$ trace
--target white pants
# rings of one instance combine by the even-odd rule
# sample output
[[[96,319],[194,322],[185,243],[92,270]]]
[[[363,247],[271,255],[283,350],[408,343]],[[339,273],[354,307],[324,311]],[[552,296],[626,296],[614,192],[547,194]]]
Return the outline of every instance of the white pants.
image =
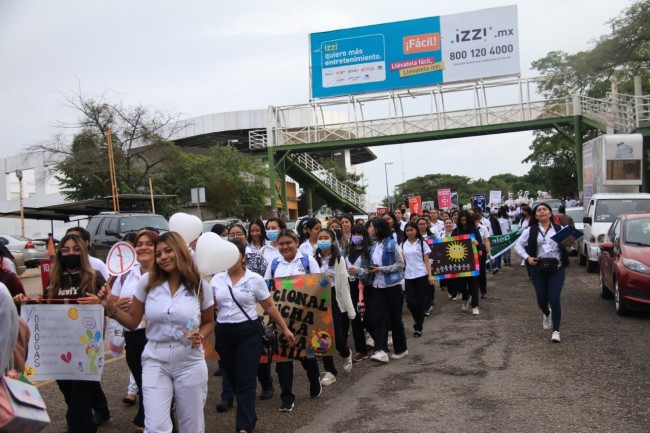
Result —
[[[184,346],[179,343],[157,343],[149,341],[142,355],[143,371],[142,375],[143,393],[143,401],[146,415],[145,420],[145,433],[171,433],[172,429],[170,414],[172,399],[175,396],[179,433],[203,433],[205,429],[204,416],[204,408],[207,396],[207,389],[208,373],[203,351]]]
[[[134,378],[132,374],[130,372],[129,378],[129,382],[128,386],[127,391],[128,394],[137,395],[139,390]]]

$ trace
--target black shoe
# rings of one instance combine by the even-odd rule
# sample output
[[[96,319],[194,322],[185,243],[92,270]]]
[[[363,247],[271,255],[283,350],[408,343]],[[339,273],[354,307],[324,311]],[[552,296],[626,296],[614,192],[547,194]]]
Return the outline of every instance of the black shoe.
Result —
[[[106,409],[104,410],[95,411],[94,416],[93,414],[93,419],[97,427],[99,427],[104,424],[109,420],[110,420],[110,410]]]
[[[322,386],[320,382],[320,379],[313,384],[310,385],[310,394],[311,398],[316,398],[320,396],[322,392]]]
[[[265,390],[263,389],[260,395],[260,400],[271,400],[274,394],[274,389],[272,388],[270,388]]]
[[[279,410],[281,412],[290,412],[292,411],[294,407],[294,403],[293,402],[289,403],[285,403],[283,402],[280,407]]]
[[[137,399],[136,397],[132,398],[132,399],[127,396],[125,397],[124,397],[122,401],[123,403],[124,404],[129,407],[134,405],[137,401]]]
[[[498,273],[500,269],[501,268],[494,268],[491,273],[493,274],[493,275]]]
[[[218,367],[216,371],[215,371],[213,375],[216,377],[219,377],[223,375],[223,371],[221,367]]]
[[[222,400],[216,406],[217,413],[218,412],[225,412],[232,408],[233,407],[233,403],[231,400],[230,402]]]

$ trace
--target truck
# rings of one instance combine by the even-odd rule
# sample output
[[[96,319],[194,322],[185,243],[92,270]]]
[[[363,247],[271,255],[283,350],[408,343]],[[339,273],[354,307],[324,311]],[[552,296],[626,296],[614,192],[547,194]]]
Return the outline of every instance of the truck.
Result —
[[[642,193],[643,159],[643,138],[641,134],[605,134],[582,144],[583,170],[584,235],[578,242],[579,265],[586,265],[587,272],[597,272],[598,266],[599,243],[603,242],[612,222],[621,214],[635,212],[650,212],[650,194]]]

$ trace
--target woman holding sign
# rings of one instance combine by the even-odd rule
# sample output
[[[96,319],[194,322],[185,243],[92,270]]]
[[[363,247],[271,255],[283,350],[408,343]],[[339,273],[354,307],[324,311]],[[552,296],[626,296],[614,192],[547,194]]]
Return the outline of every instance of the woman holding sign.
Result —
[[[79,299],[98,292],[105,282],[101,274],[93,269],[88,260],[88,254],[85,242],[79,237],[75,235],[66,235],[61,240],[53,261],[50,280],[46,289],[46,298],[51,299]],[[57,380],[57,384],[64,396],[68,409],[66,415],[69,433],[92,433],[97,431],[97,420],[105,421],[110,417],[105,397],[101,391],[100,383],[92,381],[68,380]],[[93,406],[102,407],[103,411],[99,411],[93,416]],[[101,397],[102,401],[98,401]]]
[[[569,263],[568,253],[562,244],[554,241],[551,237],[561,230],[561,226],[552,222],[552,209],[545,203],[539,203],[534,208],[529,227],[525,229],[521,236],[514,245],[519,256],[523,258],[528,266],[536,294],[538,306],[543,313],[543,329],[552,330],[551,342],[560,343],[560,328],[561,312],[560,295],[565,279],[565,268]]]
[[[230,240],[239,249],[240,255],[238,262],[227,271],[215,275],[210,283],[217,306],[217,321],[215,331],[216,349],[220,356],[222,367],[225,372],[224,378],[228,378],[237,399],[236,430],[241,433],[252,433],[257,421],[255,406],[256,392],[256,378],[261,357],[264,351],[262,340],[263,326],[257,315],[257,304],[259,303],[280,328],[289,344],[294,344],[295,338],[282,318],[272,299],[265,281],[260,275],[246,268],[246,247],[243,241]]]
[[[109,316],[131,330],[137,329],[146,313],[147,322],[146,333],[147,342],[142,357],[142,388],[146,415],[145,420],[145,431],[168,433],[172,431],[172,422],[169,415],[173,396],[176,401],[176,411],[180,433],[201,433],[205,430],[203,409],[206,401],[208,372],[201,344],[214,329],[214,300],[209,286],[201,277],[191,257],[185,241],[177,232],[166,232],[154,241],[154,261],[147,278],[142,278],[136,286],[132,303],[128,312],[123,311],[113,299],[110,287],[105,285],[98,295]]]
[[[286,229],[279,232],[278,239],[279,250],[281,257],[270,260],[265,276],[266,281],[275,278],[307,274],[316,274],[321,271],[313,255],[305,256],[298,251],[299,239],[295,232]],[[293,361],[276,363],[276,369],[281,389],[281,397],[282,403],[279,409],[280,412],[292,412],[295,402],[295,396],[292,391],[293,381]],[[304,358],[300,361],[307,374],[310,386],[310,397],[315,398],[321,395],[322,389],[319,367],[316,358]]]
[[[478,277],[472,276],[455,278],[452,284],[456,286],[457,291],[462,294],[462,301],[461,310],[467,310],[470,302],[469,298],[471,298],[472,315],[479,315],[479,298]],[[479,256],[479,261],[486,259],[482,255],[482,251],[484,251],[483,240],[479,230],[475,227],[475,222],[471,214],[468,210],[461,210],[459,214],[457,227],[452,232],[452,236],[467,235],[473,235],[472,245],[476,246]]]

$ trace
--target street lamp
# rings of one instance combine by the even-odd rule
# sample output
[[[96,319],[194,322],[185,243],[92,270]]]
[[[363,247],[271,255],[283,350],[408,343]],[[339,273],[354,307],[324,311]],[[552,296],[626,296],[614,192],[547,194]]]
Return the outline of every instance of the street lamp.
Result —
[[[386,195],[388,203],[388,207],[392,209],[391,205],[390,207],[389,193],[389,189],[387,173],[387,165],[391,165],[394,163],[392,162],[388,162],[384,164],[385,166],[386,185]]]

